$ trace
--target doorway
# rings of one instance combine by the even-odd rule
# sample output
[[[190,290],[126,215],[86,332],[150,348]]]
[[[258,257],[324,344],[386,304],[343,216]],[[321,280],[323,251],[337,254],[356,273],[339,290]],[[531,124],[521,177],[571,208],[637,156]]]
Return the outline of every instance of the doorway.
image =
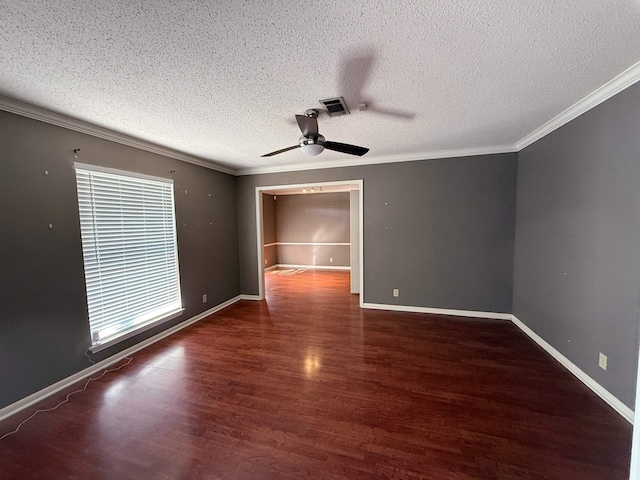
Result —
[[[362,309],[364,295],[363,268],[363,179],[355,180],[328,182],[270,186],[256,187],[255,199],[256,203],[257,255],[259,292],[258,299],[265,299],[265,238],[264,205],[263,194],[279,196],[284,195],[292,195],[339,192],[349,192],[350,197],[350,246],[349,267],[351,274],[351,291],[359,294],[359,304]]]

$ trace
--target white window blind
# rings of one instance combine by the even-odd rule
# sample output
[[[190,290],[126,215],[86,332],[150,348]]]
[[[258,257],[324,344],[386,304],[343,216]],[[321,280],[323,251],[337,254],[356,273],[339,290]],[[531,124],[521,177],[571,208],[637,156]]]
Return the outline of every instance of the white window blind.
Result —
[[[172,318],[182,311],[175,225],[173,185],[171,180],[137,175],[119,171],[75,164],[90,328],[93,346],[115,343],[116,339],[121,340],[150,325]]]

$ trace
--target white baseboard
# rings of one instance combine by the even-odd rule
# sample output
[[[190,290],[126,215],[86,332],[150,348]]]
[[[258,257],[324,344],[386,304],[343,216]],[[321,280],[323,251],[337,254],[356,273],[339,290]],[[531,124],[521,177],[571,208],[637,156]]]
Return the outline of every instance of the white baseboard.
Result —
[[[290,268],[312,270],[345,270],[350,271],[350,266],[344,266],[322,265],[308,265],[286,264],[277,264],[271,268]]]
[[[363,303],[362,308],[418,313],[422,313],[479,318],[510,320],[527,335],[559,362],[629,422],[634,424],[634,412],[557,350],[538,335],[514,315],[502,313],[460,310],[385,304]],[[70,386],[79,381],[107,368],[128,356],[181,330],[241,300],[260,300],[259,295],[238,295],[191,318],[85,369],[57,382],[14,403],[0,409],[0,421]]]
[[[567,358],[538,335],[515,316],[511,314],[488,312],[445,309],[384,304],[368,303],[364,303],[361,307],[372,309],[419,313],[424,313],[456,316],[510,320],[527,335],[573,374],[624,418],[631,423],[634,424],[634,412],[602,386],[583,371]]]
[[[259,295],[255,295],[243,294],[241,295],[240,296],[241,300],[245,300],[256,301],[262,300],[262,299]]]
[[[103,370],[140,350],[189,326],[196,322],[233,304],[240,300],[242,296],[238,295],[187,320],[145,340],[83,370],[61,380],[1,409],[0,410],[0,421],[74,384],[75,383]]]
[[[505,320],[511,320],[512,315],[507,313],[486,312],[448,309],[399,305],[371,303],[363,303],[362,308],[397,311],[403,312],[420,313],[455,316],[478,318],[483,318]]]
[[[633,424],[634,422],[634,412],[619,400],[612,394],[583,371],[557,350],[538,335],[530,328],[514,315],[511,315],[511,321],[523,331],[527,335],[552,356],[588,387],[628,421]]]
[[[265,244],[264,247],[275,246],[350,246],[352,243],[338,242],[272,242],[274,243]]]

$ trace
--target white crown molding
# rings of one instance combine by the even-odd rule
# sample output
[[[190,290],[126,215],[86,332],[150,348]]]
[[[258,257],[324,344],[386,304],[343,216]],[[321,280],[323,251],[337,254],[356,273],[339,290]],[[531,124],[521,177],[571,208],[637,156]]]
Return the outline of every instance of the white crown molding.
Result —
[[[516,152],[516,145],[507,145],[434,151],[401,155],[391,155],[375,157],[368,157],[365,162],[359,157],[351,157],[336,161],[332,161],[261,167],[254,167],[234,169],[216,164],[210,161],[165,147],[122,133],[62,114],[29,104],[25,102],[2,95],[0,95],[0,109],[12,113],[93,136],[186,162],[231,175],[247,175],[298,171],[355,166],[414,161]]]
[[[12,113],[93,136],[161,155],[224,173],[233,175],[237,172],[233,169],[224,167],[209,161],[140,139],[77,119],[20,101],[0,94],[0,109]]]
[[[225,167],[205,159],[184,153],[143,140],[39,107],[8,97],[0,94],[0,110],[2,110],[104,139],[204,167],[224,173],[237,176],[301,171],[415,161],[518,152],[627,88],[640,80],[640,62],[638,62],[593,92],[524,137],[513,145],[501,145],[471,148],[430,151],[400,155],[372,156],[365,160],[360,157],[351,157],[338,160],[258,167],[238,168]]]
[[[359,166],[380,164],[427,160],[495,154],[510,153],[517,152],[516,145],[502,145],[474,148],[444,150],[409,154],[403,155],[391,155],[375,157],[367,157],[365,161],[360,157],[351,157],[336,161],[317,162],[289,165],[283,165],[263,167],[254,167],[236,170],[236,175],[250,175],[270,173],[277,173],[332,168]]]
[[[517,151],[521,150],[566,124],[591,109],[602,103],[613,96],[632,85],[640,80],[640,62],[638,62],[599,88],[532,132],[523,138],[515,144]]]
[[[363,303],[362,308],[381,310],[385,310],[405,312],[434,314],[437,315],[456,316],[474,318],[505,320],[511,320],[512,315],[508,313],[489,312],[448,309],[400,305],[372,303]]]
[[[511,315],[511,321],[528,336],[546,351],[568,370],[628,421],[633,424],[634,422],[634,411],[628,407],[612,394],[552,346],[538,335],[530,328],[514,315]]]

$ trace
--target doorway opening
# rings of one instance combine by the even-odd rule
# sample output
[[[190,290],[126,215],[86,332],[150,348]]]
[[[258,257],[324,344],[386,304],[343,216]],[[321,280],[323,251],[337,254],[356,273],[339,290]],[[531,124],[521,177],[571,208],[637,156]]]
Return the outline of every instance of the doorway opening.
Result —
[[[350,292],[359,295],[359,304],[362,308],[364,295],[363,268],[363,179],[355,180],[255,187],[256,216],[259,299],[265,299],[265,272],[275,268],[286,270],[285,274],[295,275],[296,271],[319,270],[350,271]],[[295,198],[286,196],[296,196],[304,200],[306,211],[302,211],[298,202],[298,214],[292,206],[290,213],[285,208],[288,225],[283,227],[289,239],[276,238],[272,218],[274,205],[270,205],[272,197],[286,199],[282,204],[296,205]],[[333,194],[342,194],[340,201],[336,203],[335,211],[313,212],[314,206],[323,203],[316,199],[324,195],[323,202]],[[349,223],[346,227],[339,219],[344,219],[346,214]],[[346,193],[348,199],[345,207],[344,201]],[[281,255],[274,254],[279,248]]]

